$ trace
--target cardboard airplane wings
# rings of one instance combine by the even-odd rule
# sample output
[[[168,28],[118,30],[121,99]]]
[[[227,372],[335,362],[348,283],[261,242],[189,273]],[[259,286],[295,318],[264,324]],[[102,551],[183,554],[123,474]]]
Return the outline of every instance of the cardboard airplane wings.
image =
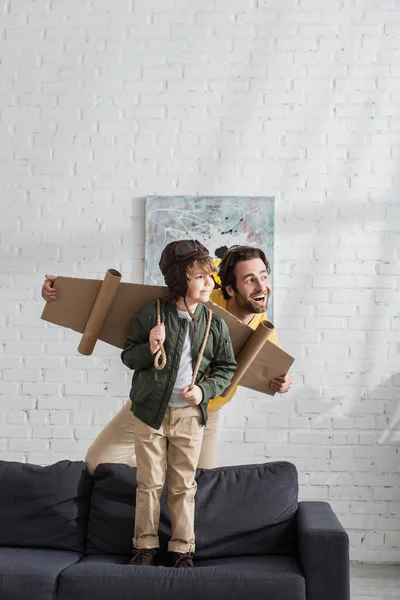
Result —
[[[121,283],[121,273],[109,268],[103,281],[98,280],[63,277],[57,277],[54,286],[57,291],[57,301],[47,302],[41,316],[43,320],[66,327],[83,334],[77,350],[82,354],[90,356],[98,339],[119,348],[123,348],[135,315],[142,307],[158,298],[166,297],[167,287],[125,283]],[[255,331],[242,323],[227,311],[210,301],[207,305],[225,320],[228,326],[236,359],[238,363],[238,368],[229,386],[221,396],[227,396],[236,384],[271,395],[276,394],[269,387],[270,382],[276,377],[286,374],[294,361],[293,357],[268,340],[275,326],[268,321],[262,321]]]

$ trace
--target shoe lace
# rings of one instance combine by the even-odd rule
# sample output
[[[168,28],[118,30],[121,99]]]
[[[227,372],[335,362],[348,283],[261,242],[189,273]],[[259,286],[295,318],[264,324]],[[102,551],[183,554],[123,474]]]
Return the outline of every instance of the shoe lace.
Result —
[[[154,554],[154,550],[150,549],[134,549],[132,554],[131,561],[135,560],[135,561],[139,562],[139,560],[142,564],[146,562],[148,558]]]
[[[175,567],[189,567],[193,566],[193,563],[192,556],[189,552],[184,554],[180,555],[175,564]]]

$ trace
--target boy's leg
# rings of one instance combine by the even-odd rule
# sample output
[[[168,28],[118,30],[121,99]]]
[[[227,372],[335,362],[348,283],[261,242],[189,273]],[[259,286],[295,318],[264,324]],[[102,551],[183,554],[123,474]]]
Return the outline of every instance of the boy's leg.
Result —
[[[203,433],[202,416],[199,407],[190,406],[186,408],[170,408],[170,420],[168,432],[168,456],[167,469],[168,491],[168,503],[171,520],[172,532],[172,537],[168,545],[169,552],[187,553],[194,552],[195,545],[194,534],[194,498],[197,486],[194,478],[200,452]]]
[[[93,474],[98,464],[103,463],[118,463],[127,464],[131,466],[136,466],[134,442],[134,416],[130,409],[131,403],[129,399],[124,406],[113,418],[98,435],[89,448],[85,458],[86,465],[90,474]]]
[[[167,446],[167,438],[165,434],[166,415],[159,431],[153,428],[134,417],[134,427],[136,446],[137,474],[137,482],[135,524],[133,543],[134,548],[141,549],[152,549],[160,547],[158,533],[160,513],[160,499],[166,476]]]
[[[216,453],[217,435],[219,423],[219,410],[215,410],[208,413],[208,418],[207,425],[204,429],[204,433],[198,465],[198,468],[203,468],[208,469],[216,467]]]

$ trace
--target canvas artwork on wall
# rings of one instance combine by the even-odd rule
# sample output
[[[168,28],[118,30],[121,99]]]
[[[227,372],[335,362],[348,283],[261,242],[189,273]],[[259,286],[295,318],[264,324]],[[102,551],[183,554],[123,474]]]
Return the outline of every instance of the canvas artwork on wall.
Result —
[[[151,196],[146,198],[145,229],[145,283],[152,285],[164,285],[158,264],[162,249],[170,242],[180,239],[197,239],[206,246],[217,264],[229,247],[236,244],[260,247],[265,253],[271,265],[271,279],[273,283],[274,255],[274,197],[210,197],[188,196]],[[271,298],[268,310],[268,318],[273,322],[273,304]]]

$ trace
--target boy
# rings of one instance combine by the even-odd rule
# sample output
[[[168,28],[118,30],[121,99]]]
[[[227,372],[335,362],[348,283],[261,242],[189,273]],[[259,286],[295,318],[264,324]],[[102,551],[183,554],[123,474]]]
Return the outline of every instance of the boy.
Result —
[[[194,551],[194,498],[196,490],[195,472],[200,452],[204,426],[207,420],[207,406],[209,399],[219,395],[228,385],[237,367],[227,327],[224,321],[204,306],[214,286],[213,277],[215,267],[207,249],[196,240],[182,240],[168,244],[162,253],[159,265],[170,294],[168,301],[162,301],[158,310],[155,303],[145,306],[137,315],[121,356],[125,365],[135,370],[130,395],[134,417],[134,429],[137,464],[137,489],[133,556],[129,563],[135,565],[152,565],[159,544],[158,533],[161,493],[167,476],[168,480],[168,503],[173,534],[168,546],[173,567],[193,567],[192,555]],[[165,356],[166,366],[160,368],[160,359]]]

